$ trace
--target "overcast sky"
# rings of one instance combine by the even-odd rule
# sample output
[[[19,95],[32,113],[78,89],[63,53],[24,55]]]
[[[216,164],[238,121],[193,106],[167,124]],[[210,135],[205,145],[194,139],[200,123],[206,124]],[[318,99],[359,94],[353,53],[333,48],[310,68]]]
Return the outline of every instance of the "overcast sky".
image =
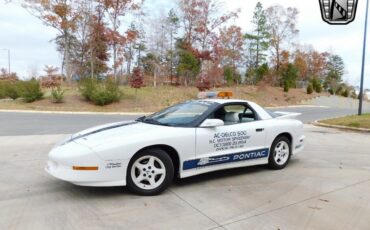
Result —
[[[335,26],[322,22],[318,0],[259,0],[265,8],[275,4],[280,4],[286,7],[290,6],[295,7],[300,11],[298,25],[300,32],[296,42],[303,44],[311,44],[316,49],[320,51],[331,51],[340,55],[344,58],[346,68],[346,72],[345,80],[353,85],[359,85],[361,70],[361,61],[364,23],[365,9],[365,1],[359,1],[357,13],[355,21],[347,25]],[[20,76],[25,77],[29,76],[29,73],[37,70],[39,74],[44,74],[42,70],[44,65],[49,65],[60,66],[61,58],[52,41],[56,34],[55,30],[46,26],[39,20],[31,15],[18,4],[5,4],[0,0],[0,48],[11,49],[11,70],[17,72]],[[223,7],[229,10],[241,9],[240,17],[234,21],[238,25],[246,32],[251,29],[251,20],[254,8],[258,0],[226,0]],[[153,8],[159,14],[167,14],[168,9],[173,6],[173,0],[146,0],[146,12],[153,12]],[[365,87],[370,88],[370,57],[368,54],[365,79]],[[7,67],[7,52],[0,49],[0,67]],[[370,49],[370,44],[367,50],[367,54]]]

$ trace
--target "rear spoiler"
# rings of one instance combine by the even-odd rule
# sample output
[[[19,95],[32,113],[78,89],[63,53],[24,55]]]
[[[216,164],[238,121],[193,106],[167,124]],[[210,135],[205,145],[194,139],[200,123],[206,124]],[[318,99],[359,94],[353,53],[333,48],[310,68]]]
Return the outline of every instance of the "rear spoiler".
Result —
[[[303,114],[299,113],[291,112],[275,111],[277,112],[273,112],[278,116],[273,119],[294,119]]]

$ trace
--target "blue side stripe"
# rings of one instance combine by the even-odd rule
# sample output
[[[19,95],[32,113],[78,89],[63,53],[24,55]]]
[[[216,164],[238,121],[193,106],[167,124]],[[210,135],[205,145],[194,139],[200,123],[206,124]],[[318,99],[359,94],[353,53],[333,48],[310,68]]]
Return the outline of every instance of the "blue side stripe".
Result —
[[[236,153],[211,157],[189,160],[184,162],[183,165],[183,170],[187,170],[191,169],[204,167],[221,164],[251,160],[256,159],[264,158],[268,157],[269,150],[270,149],[266,148],[264,149],[256,150],[245,152]]]

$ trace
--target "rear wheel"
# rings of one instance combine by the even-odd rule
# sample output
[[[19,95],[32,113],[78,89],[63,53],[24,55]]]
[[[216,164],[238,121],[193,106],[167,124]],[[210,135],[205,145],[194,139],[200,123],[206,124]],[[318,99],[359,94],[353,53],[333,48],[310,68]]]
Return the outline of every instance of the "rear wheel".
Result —
[[[168,187],[172,180],[174,175],[174,167],[171,159],[168,154],[164,151],[160,149],[148,149],[150,150],[145,150],[139,153],[132,158],[129,165],[127,173],[127,185],[130,190],[135,193],[142,195],[157,195],[164,191]]]
[[[282,169],[286,167],[286,166],[289,162],[291,154],[291,144],[290,140],[286,137],[285,136],[281,136],[276,138],[271,147],[270,152],[269,158],[269,162],[268,164],[270,168],[275,169]]]

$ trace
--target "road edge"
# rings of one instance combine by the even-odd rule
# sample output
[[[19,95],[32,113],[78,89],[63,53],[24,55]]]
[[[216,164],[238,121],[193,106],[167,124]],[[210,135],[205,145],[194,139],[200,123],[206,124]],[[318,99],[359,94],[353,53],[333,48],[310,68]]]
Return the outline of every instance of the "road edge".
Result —
[[[18,110],[4,109],[0,109],[0,112],[17,113],[31,113],[52,114],[62,114],[93,115],[119,115],[138,116],[142,116],[152,114],[155,112],[113,112],[83,111],[62,111],[42,110]],[[288,108],[310,108],[314,107],[325,108],[329,108],[328,106],[324,106],[308,105],[303,104],[301,105],[280,106],[272,107],[265,107],[263,108],[270,109],[276,109],[283,108],[281,109]]]
[[[0,109],[0,112],[9,113],[30,113],[49,114],[66,114],[85,115],[118,115],[137,116],[141,116],[151,114],[151,112],[102,112],[82,111],[50,111],[30,110],[8,110]]]
[[[356,131],[359,132],[370,133],[370,129],[362,128],[357,128],[345,126],[337,125],[332,125],[320,122],[320,121],[317,120],[312,123],[312,124],[316,126],[324,127],[329,128],[334,128],[344,130]]]

